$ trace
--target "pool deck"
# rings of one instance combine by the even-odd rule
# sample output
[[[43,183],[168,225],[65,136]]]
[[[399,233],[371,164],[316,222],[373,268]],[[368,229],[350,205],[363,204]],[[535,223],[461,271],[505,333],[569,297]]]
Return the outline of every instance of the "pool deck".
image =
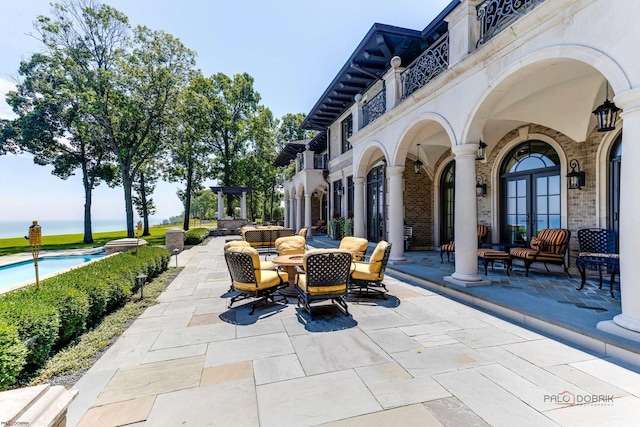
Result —
[[[535,294],[553,286],[571,288],[574,284],[551,272],[548,283],[536,273],[524,282],[518,268],[511,280],[498,268],[488,275],[492,283],[475,296],[445,286],[442,278],[453,268],[427,252],[408,252],[411,262],[389,266],[385,280],[389,291],[387,299],[349,297],[349,318],[332,306],[319,307],[313,320],[293,302],[268,305],[249,316],[249,308],[241,304],[227,309],[229,278],[223,254],[224,237],[214,237],[208,243],[182,252],[176,260],[183,270],[160,296],[158,304],[145,310],[73,387],[80,392],[68,411],[68,426],[173,426],[177,425],[282,426],[323,426],[400,425],[404,426],[491,425],[517,426],[597,425],[636,426],[640,403],[640,344],[616,342],[621,358],[606,352],[606,341],[590,335],[594,318],[586,314],[574,321],[572,313],[593,313],[610,318],[619,302],[603,299],[598,307],[594,305],[600,293],[608,297],[608,290],[590,286],[587,307],[581,309],[571,290],[563,301],[551,306],[552,297],[530,306],[520,322],[508,318],[508,312],[492,312],[493,307],[524,300],[527,307]],[[560,326],[561,320],[581,323],[587,339],[583,344],[545,331],[544,324],[569,330],[572,338],[578,325]],[[320,237],[309,241],[309,247],[334,247],[338,243]],[[593,342],[600,342],[603,352],[592,349]],[[507,301],[500,301],[500,294],[509,294]]]

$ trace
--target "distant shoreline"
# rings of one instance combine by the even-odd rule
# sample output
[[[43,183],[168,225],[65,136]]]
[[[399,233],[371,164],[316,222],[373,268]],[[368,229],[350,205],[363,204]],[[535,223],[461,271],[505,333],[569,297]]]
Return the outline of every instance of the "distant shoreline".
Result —
[[[84,219],[78,220],[38,220],[38,224],[42,227],[42,235],[47,236],[77,234],[84,234]],[[32,224],[32,220],[0,220],[0,239],[9,238],[19,238],[28,234],[28,227]],[[126,231],[127,227],[126,220],[122,219],[92,219],[92,233]],[[154,226],[162,226],[162,224],[158,224],[156,219]]]

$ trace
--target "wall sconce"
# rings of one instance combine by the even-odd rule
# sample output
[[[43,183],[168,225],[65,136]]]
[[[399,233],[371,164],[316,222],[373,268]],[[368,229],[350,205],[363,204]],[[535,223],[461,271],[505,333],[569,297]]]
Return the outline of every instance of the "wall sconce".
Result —
[[[484,182],[484,181],[483,177],[479,175],[479,176],[476,177],[476,183],[477,181],[476,188],[476,196],[479,197],[485,197],[487,192],[487,186]]]
[[[476,160],[483,160],[485,159],[486,151],[487,144],[482,141],[479,141],[476,156]]]
[[[423,164],[419,159],[419,148],[421,144],[417,144],[417,159],[414,163],[414,173],[417,174],[421,174],[421,168],[423,165]]]
[[[336,190],[336,194],[339,196],[343,195],[342,194],[342,187],[337,187]]]
[[[592,112],[597,117],[598,125],[597,132],[605,132],[610,131],[615,129],[615,124],[617,119],[618,113],[620,109],[612,102],[608,101],[608,91],[609,89],[608,82],[606,82],[606,92],[605,101]]]
[[[566,176],[568,181],[568,189],[581,189],[585,185],[586,179],[585,172],[580,170],[580,166],[578,160],[572,159],[569,164],[572,169]]]

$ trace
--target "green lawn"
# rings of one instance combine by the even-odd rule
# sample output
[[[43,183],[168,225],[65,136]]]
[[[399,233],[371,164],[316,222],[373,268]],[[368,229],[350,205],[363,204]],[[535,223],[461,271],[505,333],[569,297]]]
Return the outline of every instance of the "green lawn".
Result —
[[[124,231],[93,233],[94,244],[83,244],[83,234],[77,234],[46,236],[42,236],[42,245],[41,250],[60,250],[65,249],[88,248],[104,246],[109,241],[126,237],[126,230]],[[30,248],[28,240],[21,238],[6,238],[0,240],[0,256],[23,252],[29,252]],[[165,234],[168,229],[177,227],[174,225],[169,226],[159,226],[150,228],[151,236],[141,237],[147,241],[149,245],[165,245]]]

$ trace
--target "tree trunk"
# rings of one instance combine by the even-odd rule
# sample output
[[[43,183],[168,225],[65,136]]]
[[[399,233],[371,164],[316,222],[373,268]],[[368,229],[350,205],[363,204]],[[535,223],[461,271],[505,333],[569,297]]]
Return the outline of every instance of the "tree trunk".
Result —
[[[187,174],[187,178],[185,194],[185,199],[184,203],[185,209],[185,213],[183,223],[183,228],[185,231],[189,230],[190,216],[191,197],[192,183],[192,173],[190,169]]]
[[[143,231],[142,236],[150,236],[149,227],[149,213],[146,195],[146,190],[144,177],[144,173],[140,173],[140,194],[142,206],[143,220]]]
[[[88,244],[93,243],[92,232],[91,214],[92,198],[92,187],[89,183],[86,168],[86,164],[83,164],[82,171],[83,169],[83,183],[85,195],[84,214],[84,236],[83,243]]]
[[[122,168],[122,181],[124,192],[125,206],[127,226],[127,238],[135,238],[134,229],[134,216],[133,212],[132,191],[132,179],[124,168]]]

